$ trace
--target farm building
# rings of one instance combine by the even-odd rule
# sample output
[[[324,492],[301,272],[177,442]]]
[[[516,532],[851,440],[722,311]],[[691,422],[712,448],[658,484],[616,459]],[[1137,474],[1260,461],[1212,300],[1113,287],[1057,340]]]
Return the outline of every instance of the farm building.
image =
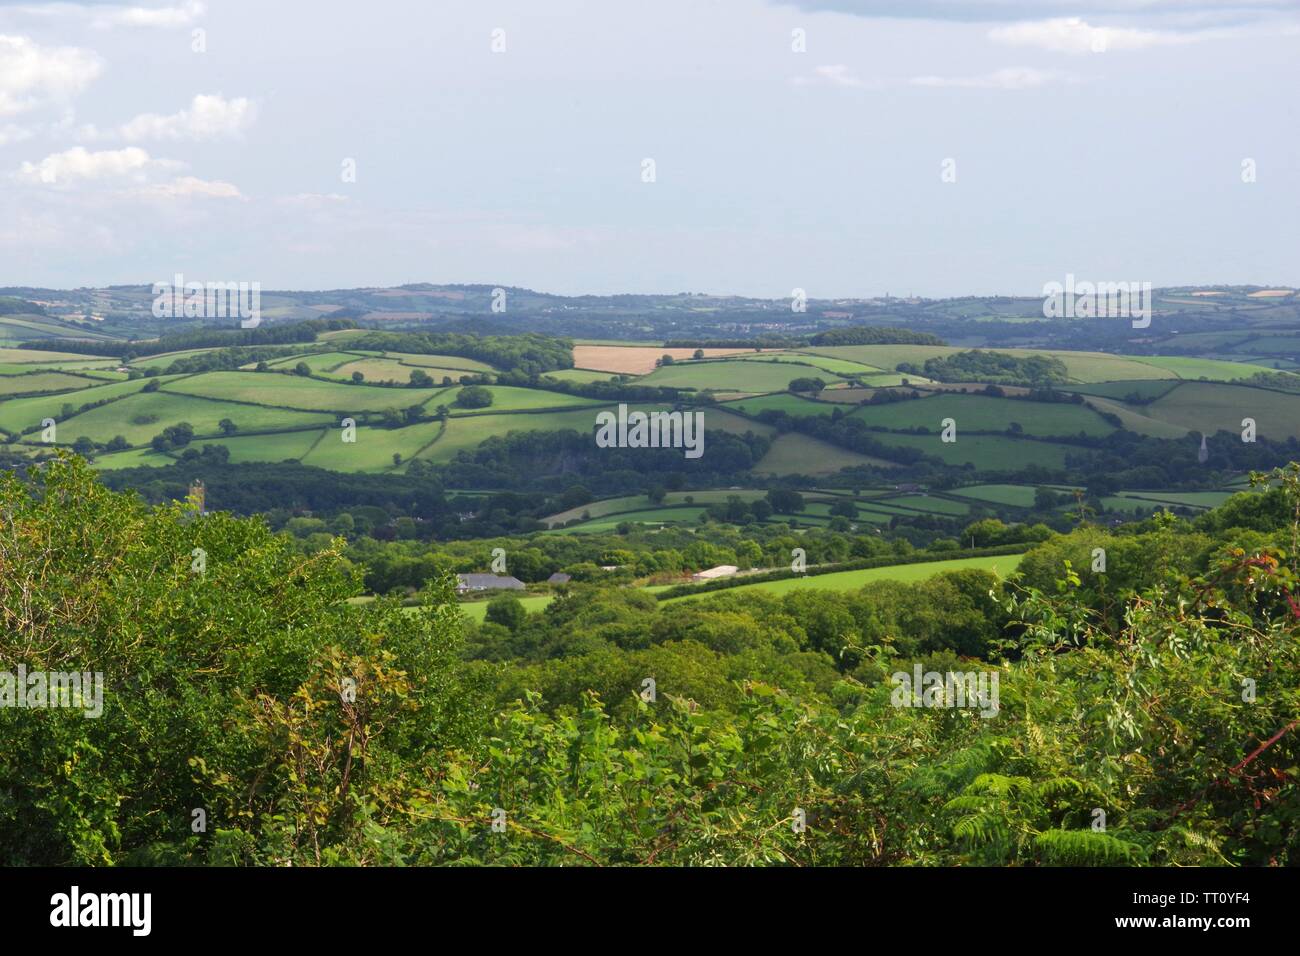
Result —
[[[547,583],[553,585],[559,585],[569,583],[571,579],[571,575],[561,572],[554,573],[548,578]]]
[[[737,566],[726,565],[722,565],[702,571],[692,575],[692,580],[701,581],[711,580],[735,575],[739,570]]]
[[[513,576],[489,574],[458,574],[457,593],[500,589],[519,590],[525,589],[525,584]]]

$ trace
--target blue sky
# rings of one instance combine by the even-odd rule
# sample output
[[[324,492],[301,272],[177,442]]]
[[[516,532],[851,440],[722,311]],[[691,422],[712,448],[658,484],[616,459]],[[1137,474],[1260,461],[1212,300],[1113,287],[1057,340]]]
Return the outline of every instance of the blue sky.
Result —
[[[563,294],[691,291],[785,297],[797,286],[812,296],[1039,294],[1044,283],[1078,277],[1174,284],[1300,284],[1300,123],[1300,4],[1190,0],[912,0],[724,0],[455,2],[296,0],[175,0],[137,4],[0,2],[0,285],[75,286],[162,281],[179,271],[194,279],[260,281],[264,288],[334,288],[425,281],[520,285]],[[644,182],[644,160],[654,160],[654,182]]]

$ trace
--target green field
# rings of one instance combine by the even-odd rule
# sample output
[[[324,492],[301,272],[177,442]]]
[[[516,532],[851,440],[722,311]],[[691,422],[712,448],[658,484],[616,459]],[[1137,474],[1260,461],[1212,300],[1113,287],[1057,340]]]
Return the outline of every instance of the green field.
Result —
[[[455,405],[454,400],[462,389],[457,387],[438,399],[438,403],[448,405],[453,415],[467,415],[490,414],[499,412],[557,408],[606,406],[608,402],[555,392],[536,389],[494,385],[486,387],[493,397],[492,405],[484,409],[466,409]]]
[[[190,423],[198,436],[219,434],[218,422],[228,418],[242,431],[282,430],[311,425],[325,425],[333,422],[333,417],[327,414],[302,412],[268,407],[208,400],[161,391],[137,394],[79,414],[57,425],[61,443],[70,443],[82,435],[102,444],[121,434],[132,445],[145,444],[169,426],[184,422]]]
[[[111,360],[111,356],[104,355],[96,356],[90,356],[77,353],[28,349],[6,348],[0,348],[0,363],[28,364],[33,363],[45,363],[55,361],[62,361]]]
[[[0,428],[13,432],[19,432],[28,427],[39,426],[45,417],[60,418],[64,404],[72,405],[74,409],[84,404],[118,398],[140,391],[148,380],[138,379],[133,381],[124,381],[97,385],[75,392],[51,396],[40,396],[0,402]],[[167,378],[156,381],[171,381]]]
[[[1019,423],[1026,434],[1042,436],[1071,436],[1083,433],[1092,436],[1104,436],[1116,430],[1095,412],[1081,405],[1029,401],[945,392],[921,399],[861,407],[850,414],[870,425],[894,429],[926,427],[937,433],[941,431],[943,418],[951,418],[955,421],[959,443],[963,431],[1004,431],[1013,423]]]
[[[886,499],[890,504],[902,508],[906,508],[938,514],[953,516],[967,515],[970,511],[970,505],[965,503],[927,495],[905,495]]]
[[[1063,390],[1091,396],[1097,396],[1119,401],[1125,400],[1127,396],[1135,394],[1145,399],[1155,399],[1179,385],[1178,379],[1156,379],[1154,380],[1133,380],[1121,382],[1109,382],[1067,386]]]
[[[665,387],[729,390],[754,393],[784,391],[790,382],[799,378],[818,377],[828,381],[837,379],[831,373],[793,364],[729,360],[720,360],[678,362],[658,369],[637,380],[641,384]]]
[[[1175,378],[1175,373],[1146,364],[1140,359],[1101,353],[1031,350],[1020,349],[994,349],[996,351],[1022,357],[1038,355],[1059,359],[1067,366],[1067,373],[1073,381],[1082,383],[1136,379]],[[950,346],[881,345],[877,346],[838,346],[809,349],[813,353],[877,366],[892,371],[898,364],[908,362],[922,367],[927,358],[947,356],[967,349]]]
[[[540,612],[555,599],[553,594],[529,595],[519,596],[518,592],[501,591],[500,594],[514,594],[527,612],[532,613]],[[457,605],[464,614],[472,620],[481,624],[485,619],[488,605],[491,599],[461,602]],[[418,608],[408,608],[413,613],[419,610]]]
[[[1186,382],[1168,394],[1143,408],[1142,412],[1147,416],[1205,434],[1213,434],[1221,430],[1239,434],[1242,430],[1242,420],[1247,417],[1255,419],[1258,435],[1277,440],[1300,436],[1300,396],[1247,386],[1193,382]]]
[[[610,533],[620,524],[627,522],[651,525],[694,523],[705,510],[704,505],[655,508],[612,514],[563,529],[556,529],[551,533],[562,534],[585,533]]]
[[[1206,358],[1177,357],[1173,356],[1143,356],[1140,360],[1161,369],[1173,372],[1183,379],[1206,379],[1229,382],[1249,378],[1259,373],[1272,371],[1267,367],[1235,362],[1222,361]]]
[[[816,369],[839,375],[851,376],[861,374],[882,372],[887,370],[853,361],[828,357],[809,352],[790,352],[756,354],[736,358],[740,361],[774,362],[781,363],[795,363],[811,369],[807,374],[816,377]]]
[[[788,392],[779,392],[722,403],[719,407],[738,410],[750,415],[755,415],[764,410],[778,410],[793,416],[829,415],[836,406],[822,402],[813,401]]]
[[[974,568],[992,571],[1004,577],[1016,569],[1023,555],[1009,555],[958,559],[840,572],[770,581],[728,589],[726,593],[744,592],[752,589],[778,595],[804,589],[827,590],[856,590],[870,583],[887,580],[907,583],[924,580],[943,572]],[[708,596],[706,592],[668,599],[667,603],[684,600],[693,600]]]
[[[93,386],[95,382],[82,377],[54,371],[29,374],[9,375],[0,375],[0,397],[10,395],[43,393],[74,390]]]
[[[784,475],[788,474],[825,475],[833,474],[846,467],[869,466],[889,468],[896,467],[895,463],[862,455],[796,432],[790,432],[779,436],[773,440],[769,451],[751,470],[757,474]]]
[[[165,391],[206,398],[309,411],[331,411],[344,414],[383,410],[387,408],[402,409],[412,405],[421,404],[447,391],[441,388],[387,388],[336,383],[287,374],[234,371],[216,371],[182,378],[166,386]]]
[[[883,432],[872,433],[872,437],[886,445],[914,448],[954,465],[972,464],[978,470],[1017,470],[1029,464],[1038,464],[1051,468],[1063,468],[1067,455],[1086,455],[1089,449],[1047,442],[1012,438],[999,435],[962,435],[959,428],[956,441],[951,443],[942,442],[939,432],[929,435],[913,435]]]
[[[343,429],[336,427],[328,429],[326,433],[301,460],[306,465],[344,472],[383,472],[396,470],[392,455],[399,454],[404,461],[410,460],[437,439],[442,429],[442,422],[427,421],[398,428],[388,428],[359,425],[355,431],[355,442],[345,442]]]
[[[947,493],[956,496],[1000,505],[1029,508],[1034,506],[1036,486],[1005,484],[981,484],[951,489]],[[1058,491],[1063,489],[1052,487]]]
[[[614,373],[594,370],[573,368],[554,371],[545,373],[546,377],[554,378],[559,380],[580,383],[607,382],[615,377]]]
[[[489,437],[503,436],[512,431],[547,431],[570,429],[592,434],[595,426],[596,409],[577,409],[569,411],[550,412],[538,414],[495,414],[455,417],[448,420],[445,434],[420,458],[441,463],[450,460],[461,450],[472,450]]]

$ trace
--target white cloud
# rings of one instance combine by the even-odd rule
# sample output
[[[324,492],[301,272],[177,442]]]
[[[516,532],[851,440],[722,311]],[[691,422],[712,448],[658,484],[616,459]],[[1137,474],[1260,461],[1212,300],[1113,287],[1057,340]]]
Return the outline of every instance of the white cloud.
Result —
[[[848,66],[840,64],[818,66],[813,71],[812,75],[793,78],[792,83],[799,86],[824,85],[853,88],[865,88],[869,85],[856,75]]]
[[[336,193],[323,194],[319,193],[300,193],[281,197],[277,200],[280,204],[315,209],[349,201],[349,197]]]
[[[993,28],[988,35],[992,41],[1008,45],[1039,48],[1053,52],[1080,54],[1118,50],[1138,50],[1156,46],[1190,43],[1200,38],[1198,34],[1127,28],[1092,26],[1079,17],[1066,17],[1037,21],[1024,22]]]
[[[118,133],[128,141],[155,140],[209,140],[240,135],[253,121],[255,112],[252,102],[245,98],[225,99],[221,94],[199,95],[194,97],[189,107],[169,115],[151,114],[139,115],[122,126]]]
[[[47,156],[38,163],[24,162],[18,173],[19,178],[28,182],[47,184],[57,184],[80,180],[90,180],[143,172],[152,162],[148,154],[138,147],[91,152],[80,146]]]
[[[1057,71],[1042,70],[1026,67],[1011,67],[997,70],[987,74],[962,77],[921,76],[912,78],[909,82],[915,86],[939,88],[953,88],[1019,90],[1037,88],[1069,77]]]
[[[80,92],[102,72],[102,61],[91,51],[70,47],[42,47],[26,36],[0,35],[0,116],[13,115],[52,103],[65,101]]]
[[[34,134],[31,129],[11,124],[0,126],[0,146],[20,142],[29,138]]]
[[[131,195],[146,198],[166,199],[171,200],[197,198],[240,199],[244,198],[237,187],[227,182],[203,180],[195,177],[186,176],[174,179],[169,182],[152,184],[131,190]]]
[[[169,7],[144,7],[136,6],[116,8],[101,15],[97,21],[98,25],[155,27],[166,28],[188,26],[206,12],[205,5],[197,0],[190,0],[182,5]]]

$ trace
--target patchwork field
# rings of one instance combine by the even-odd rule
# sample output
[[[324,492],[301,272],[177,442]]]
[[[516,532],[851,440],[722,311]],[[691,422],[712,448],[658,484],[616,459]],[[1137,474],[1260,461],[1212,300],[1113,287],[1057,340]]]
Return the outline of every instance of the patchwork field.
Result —
[[[1146,416],[1206,434],[1213,434],[1221,430],[1240,434],[1243,418],[1255,419],[1258,434],[1278,440],[1300,436],[1300,395],[1243,386],[1194,382],[1186,382],[1141,410]]]
[[[760,476],[830,476],[847,467],[897,468],[896,462],[859,454],[794,431],[782,434],[754,417],[771,408],[797,417],[833,413],[837,408],[869,425],[873,439],[889,447],[918,449],[952,465],[1011,472],[1033,463],[1057,469],[1086,449],[1031,438],[1108,435],[1116,429],[1101,414],[1114,415],[1125,429],[1153,437],[1179,438],[1190,430],[1239,432],[1242,417],[1254,417],[1262,437],[1300,437],[1300,395],[1200,378],[1240,381],[1263,367],[1210,358],[1005,350],[1017,355],[1051,354],[1062,359],[1092,407],[983,396],[936,383],[925,398],[878,405],[860,405],[874,390],[849,386],[848,378],[875,385],[899,383],[906,376],[925,393],[927,382],[895,371],[895,365],[963,351],[957,346],[848,346],[783,350],[709,349],[705,361],[693,360],[694,348],[666,350],[657,345],[576,344],[576,367],[549,374],[573,383],[607,382],[615,373],[636,376],[636,384],[711,390],[732,400],[703,408],[705,429],[772,437],[771,450],[752,470]],[[402,468],[414,458],[442,463],[488,439],[514,431],[593,430],[596,411],[615,408],[613,402],[529,387],[488,385],[494,403],[479,410],[455,405],[462,385],[441,386],[442,378],[494,372],[485,363],[454,356],[348,349],[352,336],[328,335],[319,343],[274,358],[272,373],[241,370],[156,377],[157,369],[210,350],[184,350],[134,360],[132,367],[155,377],[127,380],[113,356],[0,348],[0,428],[13,435],[56,418],[61,445],[83,437],[102,443],[121,435],[136,449],[99,457],[103,467],[166,463],[167,457],[140,450],[167,426],[188,421],[205,442],[227,447],[234,462],[295,460],[341,471],[384,472]],[[420,406],[428,417],[445,404],[450,419],[379,428],[376,416]],[[815,400],[786,391],[791,380],[817,376],[830,384]],[[332,442],[333,427],[346,415],[360,420],[356,445]],[[863,513],[863,520],[885,520],[915,504],[883,500]],[[1010,502],[986,497],[988,505],[1031,507],[1033,491],[1009,486]],[[433,377],[436,387],[414,389],[405,384],[416,368]],[[946,417],[957,421],[957,443],[942,443],[938,434]],[[956,514],[978,495],[958,490],[946,511]],[[814,523],[830,520],[825,508],[810,508],[801,518]],[[235,435],[222,435],[216,424],[227,417],[238,426]],[[629,402],[634,410],[655,411],[663,406]],[[653,364],[667,352],[677,360],[666,367]],[[1015,423],[1026,438],[1002,434]],[[291,372],[301,361],[308,366],[308,376]],[[366,378],[362,385],[350,380],[357,370]],[[1257,344],[1269,337],[1232,339]],[[669,497],[668,505],[687,508],[686,503]],[[30,431],[22,445],[38,444]]]
[[[289,374],[217,371],[182,378],[165,386],[167,392],[221,400],[313,411],[330,411],[343,414],[399,408],[425,403],[448,390],[440,388],[386,388],[328,382]]]
[[[676,360],[690,359],[696,350],[688,348],[671,348],[618,345],[592,345],[578,344],[573,347],[574,366],[578,368],[630,375],[644,375],[655,370],[656,362],[666,355],[670,355]],[[754,352],[753,349],[703,349],[704,357],[709,358]]]
[[[1002,556],[968,558],[840,572],[743,585],[730,589],[725,593],[755,589],[778,595],[806,589],[823,590],[855,590],[871,583],[884,580],[906,582],[925,580],[943,572],[973,568],[991,571],[1005,578],[1019,566],[1022,556],[1015,554]],[[668,599],[668,603],[686,600],[696,600],[706,596],[708,592]]]
[[[731,389],[750,392],[764,392],[784,390],[794,379],[816,377],[825,380],[835,378],[831,373],[790,363],[760,362],[732,360],[705,362],[684,362],[662,367],[639,380],[642,384],[666,387],[701,389]]]
[[[869,466],[889,468],[896,467],[895,463],[855,453],[805,435],[791,432],[781,435],[774,440],[768,453],[751,469],[757,474],[786,475],[790,474],[823,475],[833,474],[846,467]]]
[[[926,427],[938,434],[946,417],[955,421],[959,442],[963,431],[1004,431],[1016,423],[1028,434],[1046,436],[1068,436],[1082,433],[1092,436],[1104,436],[1116,430],[1095,412],[1081,405],[1036,402],[971,395],[944,393],[916,400],[861,407],[850,415],[873,426],[895,429]]]

